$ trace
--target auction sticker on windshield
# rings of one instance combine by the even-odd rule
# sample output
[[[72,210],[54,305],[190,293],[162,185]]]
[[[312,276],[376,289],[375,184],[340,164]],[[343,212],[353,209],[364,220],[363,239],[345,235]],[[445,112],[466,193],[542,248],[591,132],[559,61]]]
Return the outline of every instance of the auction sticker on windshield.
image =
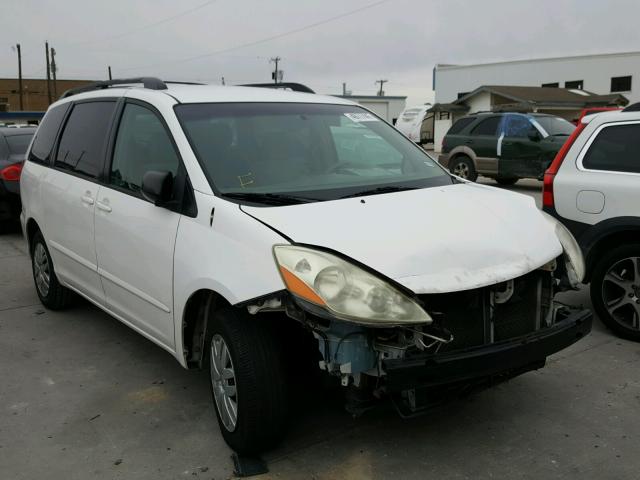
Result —
[[[378,121],[380,120],[370,113],[365,112],[363,113],[344,113],[344,115],[352,121],[355,122],[367,122]]]

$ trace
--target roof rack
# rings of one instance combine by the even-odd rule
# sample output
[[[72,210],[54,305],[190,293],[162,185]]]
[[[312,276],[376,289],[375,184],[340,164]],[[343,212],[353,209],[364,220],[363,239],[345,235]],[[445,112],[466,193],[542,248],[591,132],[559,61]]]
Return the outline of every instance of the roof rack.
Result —
[[[281,89],[289,89],[296,92],[299,92],[315,94],[313,90],[305,85],[298,83],[283,82],[285,83],[266,83],[244,84],[237,86],[252,87],[266,88]]]
[[[60,98],[66,98],[78,94],[98,90],[109,88],[109,87],[118,85],[137,84],[143,84],[144,88],[155,90],[163,90],[168,89],[164,81],[154,77],[136,77],[138,78],[120,79],[116,79],[96,82],[83,86],[70,89],[64,92]]]
[[[635,103],[628,106],[621,111],[625,112],[635,112],[640,111],[640,102],[636,103]]]

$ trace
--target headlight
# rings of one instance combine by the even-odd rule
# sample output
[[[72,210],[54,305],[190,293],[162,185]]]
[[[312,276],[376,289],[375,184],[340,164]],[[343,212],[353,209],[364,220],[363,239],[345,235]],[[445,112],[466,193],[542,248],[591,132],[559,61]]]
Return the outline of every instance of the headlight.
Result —
[[[585,266],[584,259],[580,247],[572,234],[563,224],[553,217],[545,213],[546,219],[555,226],[555,232],[563,248],[565,255],[567,271],[570,283],[575,286],[579,284],[584,279],[585,273]]]
[[[279,245],[274,247],[274,254],[287,289],[296,296],[325,309],[337,318],[351,322],[373,326],[390,326],[408,324],[432,323],[432,319],[416,302],[383,280],[336,256],[325,252],[304,247]]]

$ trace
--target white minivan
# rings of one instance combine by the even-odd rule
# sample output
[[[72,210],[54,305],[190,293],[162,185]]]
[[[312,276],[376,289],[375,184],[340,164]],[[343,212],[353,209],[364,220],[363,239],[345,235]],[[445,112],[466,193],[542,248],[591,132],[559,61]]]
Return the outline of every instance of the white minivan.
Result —
[[[574,343],[591,330],[591,313],[554,302],[556,292],[575,287],[583,277],[584,263],[576,241],[561,224],[539,211],[529,197],[459,180],[391,126],[364,108],[343,99],[315,95],[306,87],[291,83],[284,89],[175,84],[151,78],[101,82],[70,91],[50,107],[34,138],[21,176],[22,224],[31,254],[36,291],[45,307],[63,309],[74,291],[171,353],[183,367],[208,369],[214,406],[224,438],[235,451],[246,454],[270,448],[286,431],[290,393],[318,368],[345,388],[351,412],[370,400],[390,397],[403,415],[420,412],[442,394],[492,383],[544,366],[546,357]]]

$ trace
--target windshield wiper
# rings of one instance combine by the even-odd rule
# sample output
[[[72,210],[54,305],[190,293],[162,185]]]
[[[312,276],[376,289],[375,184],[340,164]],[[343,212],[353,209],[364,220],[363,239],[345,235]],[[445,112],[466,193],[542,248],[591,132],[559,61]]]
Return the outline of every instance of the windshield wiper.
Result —
[[[402,191],[413,190],[417,189],[417,187],[412,187],[390,186],[386,186],[382,187],[378,187],[371,189],[360,191],[339,198],[348,198],[364,196],[381,194],[398,192]]]
[[[227,193],[221,193],[224,197],[252,202],[279,205],[285,205],[314,202],[319,201],[319,199],[307,197],[292,195],[276,193],[241,192],[229,192]]]

